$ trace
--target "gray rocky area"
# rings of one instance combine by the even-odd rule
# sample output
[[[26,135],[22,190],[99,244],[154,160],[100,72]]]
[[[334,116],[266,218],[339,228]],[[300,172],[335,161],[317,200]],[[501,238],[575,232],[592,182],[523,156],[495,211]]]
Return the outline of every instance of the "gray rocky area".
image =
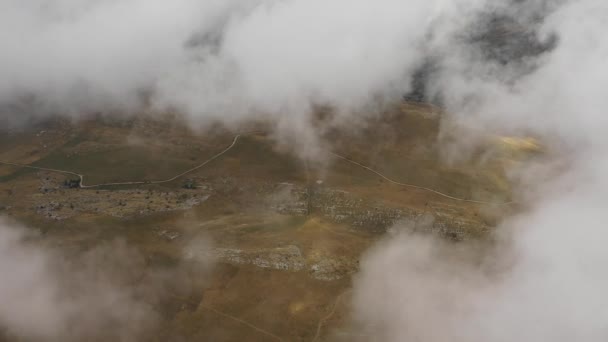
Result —
[[[305,266],[305,261],[299,248],[293,245],[282,246],[282,247],[258,249],[248,249],[250,250],[231,248],[214,248],[198,250],[188,250],[185,254],[186,259],[194,258],[213,259],[229,263],[253,265],[258,267],[278,270],[291,271],[301,271]]]
[[[389,207],[378,201],[360,198],[345,191],[322,187],[311,189],[292,185],[289,189],[290,196],[281,195],[282,201],[271,205],[273,209],[282,214],[300,216],[315,214],[334,222],[347,224],[354,229],[377,233],[383,233],[390,227],[403,220],[419,221],[423,215],[429,215],[434,219],[425,224],[421,224],[419,229],[425,229],[433,233],[459,240],[465,239],[468,231],[475,230],[488,230],[482,222],[464,219],[458,209],[437,205],[429,204],[428,209],[424,211],[403,207]]]
[[[459,240],[466,238],[467,231],[488,229],[482,222],[465,219],[459,208],[430,203],[425,211],[404,207],[389,206],[377,200],[361,198],[348,192],[318,184],[309,187],[290,183],[250,183],[227,177],[212,179],[195,179],[196,188],[188,190],[162,191],[141,189],[119,190],[68,189],[61,187],[61,176],[41,172],[39,193],[33,196],[34,208],[38,214],[50,219],[59,220],[68,218],[83,212],[99,213],[115,217],[145,216],[153,213],[189,209],[203,203],[213,196],[219,194],[228,194],[253,198],[267,209],[282,214],[292,216],[304,216],[315,215],[336,223],[342,223],[354,229],[374,233],[384,233],[390,227],[403,220],[412,220],[417,221],[424,215],[431,215],[433,219],[431,224],[420,225],[431,232]]]
[[[225,248],[188,249],[185,253],[185,259],[199,258],[203,260],[211,259],[232,264],[243,265],[250,265],[269,269],[293,272],[305,271],[313,278],[324,281],[331,281],[340,279],[355,272],[358,267],[357,261],[346,258],[338,258],[326,256],[317,256],[305,257],[298,246],[291,245],[272,248],[248,249]]]
[[[49,219],[58,220],[63,220],[82,213],[91,213],[102,214],[114,217],[124,217],[143,216],[155,213],[190,209],[208,200],[213,193],[213,189],[209,186],[194,191],[182,189],[173,191],[162,191],[146,189],[113,190],[101,189],[89,189],[67,188],[64,185],[65,176],[47,172],[39,172],[40,181],[39,192],[32,195],[32,206],[37,213]]]

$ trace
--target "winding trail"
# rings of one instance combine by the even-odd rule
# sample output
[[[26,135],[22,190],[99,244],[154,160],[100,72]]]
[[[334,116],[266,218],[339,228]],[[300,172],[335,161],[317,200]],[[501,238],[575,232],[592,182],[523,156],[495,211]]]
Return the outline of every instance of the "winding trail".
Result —
[[[240,318],[234,316],[219,310],[213,307],[203,304],[202,302],[198,303],[186,298],[174,294],[170,294],[170,296],[178,300],[184,301],[198,307],[205,309],[225,318],[232,320],[240,324],[248,327],[260,333],[270,337],[274,340],[283,342],[284,340],[280,337],[268,331]]]
[[[452,200],[479,204],[490,205],[507,205],[515,203],[514,201],[503,202],[499,202],[483,201],[460,198],[449,195],[430,188],[415,185],[411,184],[403,183],[396,181],[388,177],[376,170],[355,161],[346,157],[333,152],[328,152],[332,155],[343,160],[360,167],[373,173],[393,184],[401,186],[413,188],[421,190],[428,191],[435,194]]]
[[[320,319],[317,325],[316,333],[313,339],[312,338],[312,342],[316,342],[320,337],[322,329],[326,323],[335,313],[338,307],[343,296],[350,292],[350,289],[347,289],[338,296],[335,300],[332,308],[330,312],[325,316]]]
[[[76,176],[80,178],[79,187],[84,189],[108,186],[138,185],[161,184],[171,182],[175,180],[199,169],[231,150],[236,144],[241,135],[242,134],[237,134],[234,138],[230,146],[205,161],[197,166],[183,172],[171,178],[162,180],[142,181],[120,182],[106,183],[90,185],[84,185],[84,175],[69,171],[41,167],[37,167],[29,165],[0,161],[0,164],[32,169],[53,172],[67,174]]]
[[[214,308],[201,304],[199,306],[216,314],[232,320],[237,322],[248,327],[257,331],[258,332],[268,336],[275,340],[280,341],[284,341],[282,338],[274,334],[256,326],[246,321],[239,318],[226,313],[220,311]]]
[[[203,167],[209,163],[220,157],[229,151],[235,146],[242,135],[264,133],[261,131],[253,131],[236,135],[231,143],[227,148],[216,154],[202,163],[173,177],[162,180],[142,181],[120,182],[106,183],[90,185],[84,184],[84,175],[75,172],[34,166],[9,162],[0,161],[0,164],[32,169],[66,174],[76,176],[80,179],[79,187],[85,189],[109,186],[138,185],[144,185],[168,183],[195,171]],[[329,154],[373,173],[391,183],[397,185],[421,190],[430,192],[442,197],[456,201],[487,205],[508,205],[516,203],[515,201],[499,202],[485,201],[468,199],[455,197],[430,188],[425,187],[412,184],[403,183],[392,179],[378,171],[372,168],[355,161],[337,153],[329,151]]]
[[[82,178],[83,176],[79,174],[74,172],[55,169],[39,167],[36,167],[24,164],[21,164],[9,162],[0,161],[0,164],[18,167],[22,168],[26,168],[45,171],[74,175]]]

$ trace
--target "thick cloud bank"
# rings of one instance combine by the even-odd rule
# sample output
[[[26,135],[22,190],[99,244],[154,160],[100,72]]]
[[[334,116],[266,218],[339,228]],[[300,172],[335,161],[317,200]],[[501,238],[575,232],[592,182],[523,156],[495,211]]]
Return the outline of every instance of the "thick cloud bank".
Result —
[[[59,114],[77,117],[97,112],[126,114],[145,111],[178,111],[198,124],[217,119],[230,124],[251,119],[269,119],[276,124],[277,137],[293,145],[307,158],[318,157],[319,137],[325,127],[313,126],[312,109],[319,105],[334,107],[336,116],[332,124],[343,124],[359,117],[356,113],[373,113],[377,106],[398,100],[412,89],[412,76],[432,59],[460,75],[481,56],[464,56],[454,52],[470,47],[472,33],[480,30],[481,16],[502,11],[514,18],[528,11],[519,9],[511,14],[508,6],[498,6],[487,0],[349,0],[253,0],[204,1],[186,0],[154,3],[142,0],[5,0],[0,5],[0,114],[4,122],[20,122],[32,116]],[[534,2],[535,14],[546,6]],[[430,88],[434,92],[446,96],[444,89]],[[523,25],[535,20],[525,17]]]
[[[0,4],[0,40],[2,48],[0,59],[0,101],[6,114],[23,108],[26,113],[69,113],[76,116],[88,111],[136,111],[145,106],[163,110],[172,108],[198,119],[221,118],[229,121],[257,117],[263,113],[296,124],[306,124],[311,105],[328,104],[348,111],[383,98],[397,98],[410,88],[411,74],[424,62],[431,31],[450,31],[467,24],[473,12],[485,6],[481,0],[433,1],[306,0],[206,1],[183,0],[155,3],[142,0],[36,0],[32,1],[6,0]]]
[[[359,98],[358,102],[399,82],[419,57],[414,45],[423,35],[436,11],[433,2],[411,2],[415,7],[410,10],[400,1],[384,0],[380,3],[365,1],[201,1],[183,0],[154,4],[143,0],[27,1],[7,0],[0,5],[2,53],[0,68],[3,79],[0,85],[0,99],[6,102],[14,101],[16,96],[36,95],[43,103],[74,111],[89,107],[104,111],[111,105],[121,108],[136,105],[145,90],[156,93],[154,99],[161,106],[173,104],[194,115],[242,115],[253,109],[280,111],[289,107],[301,109],[311,100],[348,103]]]
[[[552,8],[540,22],[539,35],[554,34],[557,38],[554,49],[535,61],[535,68],[528,74],[505,78],[490,65],[468,65],[465,59],[454,56],[449,57],[452,61],[437,79],[450,107],[463,119],[482,127],[497,127],[521,134],[535,132],[554,150],[554,159],[524,170],[520,177],[519,194],[526,199],[526,210],[498,226],[496,251],[477,254],[473,246],[448,244],[426,237],[404,234],[385,240],[369,253],[362,263],[362,271],[355,284],[356,318],[364,323],[366,336],[383,341],[582,341],[599,342],[607,339],[608,296],[605,291],[608,281],[608,252],[605,247],[607,214],[608,168],[608,143],[605,132],[608,103],[603,93],[608,85],[607,51],[608,3],[593,0],[543,2]]]
[[[380,244],[362,262],[362,271],[355,283],[356,316],[371,335],[382,341],[604,341],[608,337],[607,318],[608,253],[604,247],[608,181],[607,98],[608,80],[608,3],[604,0],[516,0],[501,2],[486,0],[269,0],[243,1],[183,0],[156,2],[140,0],[7,0],[0,2],[0,115],[62,113],[76,116],[92,111],[178,110],[194,120],[220,119],[229,122],[262,117],[274,118],[281,136],[297,136],[310,146],[316,143],[310,115],[313,105],[332,105],[343,118],[354,119],[349,113],[397,98],[411,90],[412,77],[421,66],[432,64],[426,86],[429,97],[441,99],[451,119],[486,129],[541,137],[557,158],[518,174],[519,190],[528,210],[500,224],[497,251],[481,261],[465,249],[420,237],[400,236]],[[15,299],[23,284],[38,284],[40,279],[26,272],[1,286]],[[32,268],[51,278],[38,251],[19,252]],[[57,305],[54,287],[26,300]],[[49,335],[71,314],[54,316],[40,329]],[[21,333],[17,312],[10,317],[0,311],[0,319]],[[9,252],[16,240],[10,234],[1,240]],[[500,42],[525,30],[523,38]],[[494,30],[501,23],[509,23],[504,29]]]
[[[340,114],[389,100],[393,101],[409,90],[411,74],[424,62],[426,36],[436,20],[444,22],[445,12],[467,12],[477,1],[462,1],[466,6],[460,8],[450,1],[344,0],[323,1],[319,0],[253,0],[205,1],[183,0],[154,3],[142,0],[37,0],[33,1],[7,0],[0,3],[0,114],[4,123],[22,122],[30,117],[59,114],[75,117],[97,112],[126,114],[145,111],[178,111],[200,125],[216,119],[231,124],[253,119],[269,119],[276,124],[277,138],[293,146],[306,158],[318,158],[319,128],[313,128],[311,112],[316,105],[331,105]]]

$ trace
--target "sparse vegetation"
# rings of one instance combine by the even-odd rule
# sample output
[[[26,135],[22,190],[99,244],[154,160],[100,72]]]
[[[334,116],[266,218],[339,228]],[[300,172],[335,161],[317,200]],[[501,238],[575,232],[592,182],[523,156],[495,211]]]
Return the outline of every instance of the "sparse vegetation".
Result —
[[[46,232],[43,238],[69,249],[82,250],[108,239],[124,239],[141,250],[148,260],[163,260],[163,267],[175,267],[197,253],[210,253],[198,241],[203,238],[215,241],[211,253],[220,260],[214,272],[204,277],[175,280],[189,282],[193,292],[189,296],[172,298],[158,308],[167,321],[159,328],[167,334],[193,338],[202,331],[212,335],[226,328],[231,339],[241,339],[252,334],[252,328],[206,309],[201,304],[241,318],[287,340],[311,340],[316,333],[318,321],[327,315],[327,305],[350,286],[349,276],[357,271],[359,256],[375,239],[396,221],[434,214],[435,222],[428,230],[452,239],[477,238],[489,229],[477,205],[451,202],[427,192],[397,187],[371,173],[347,163],[331,160],[323,168],[307,167],[295,156],[277,149],[272,139],[261,133],[243,137],[233,149],[211,164],[179,180],[163,185],[121,186],[71,191],[80,186],[80,178],[14,168],[0,175],[0,209]],[[167,177],[196,164],[220,150],[233,138],[232,134],[220,134],[211,142],[204,137],[165,131],[153,122],[145,122],[154,135],[132,123],[126,125],[87,124],[87,134],[78,133],[80,127],[73,127],[73,138],[63,141],[36,161],[35,165],[60,168],[83,174],[90,182],[145,180]],[[438,133],[436,124],[427,116],[417,113],[407,116],[409,109],[402,109],[371,125],[394,126],[395,139],[385,145],[373,129],[355,134],[334,131],[327,140],[333,144],[332,148],[404,181],[415,182],[471,198],[481,188],[497,191],[492,177],[479,177],[477,165],[462,165],[456,169],[441,164],[435,152],[415,150],[412,146],[430,143],[419,137]],[[502,176],[491,167],[482,171],[502,181]],[[134,134],[143,135],[132,147],[126,140]],[[158,137],[156,144],[141,144],[151,136]],[[339,324],[332,320],[323,325]]]

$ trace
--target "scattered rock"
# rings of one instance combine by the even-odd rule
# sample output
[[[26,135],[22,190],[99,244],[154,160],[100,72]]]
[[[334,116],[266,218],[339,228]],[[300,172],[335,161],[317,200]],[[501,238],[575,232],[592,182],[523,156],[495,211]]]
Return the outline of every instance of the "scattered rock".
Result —
[[[265,268],[288,271],[299,271],[305,269],[305,261],[298,247],[293,245],[275,248],[246,250],[229,248],[214,248],[207,250],[192,252],[186,255],[207,258],[213,258],[224,262],[245,265],[253,265],[258,267]]]
[[[158,236],[163,238],[169,241],[172,241],[180,237],[181,235],[179,232],[171,230],[166,230],[166,229],[158,232]]]

